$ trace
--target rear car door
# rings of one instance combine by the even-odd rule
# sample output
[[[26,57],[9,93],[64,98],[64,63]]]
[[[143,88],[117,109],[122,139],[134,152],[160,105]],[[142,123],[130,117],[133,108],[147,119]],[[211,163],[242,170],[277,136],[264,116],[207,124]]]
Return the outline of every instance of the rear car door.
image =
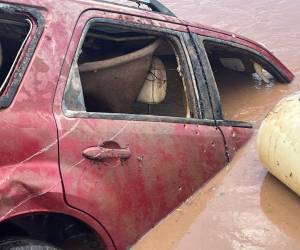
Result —
[[[222,134],[214,125],[214,120],[209,116],[212,112],[207,99],[203,100],[207,94],[205,88],[198,94],[198,88],[202,83],[193,73],[192,67],[195,66],[188,54],[188,50],[192,53],[194,48],[185,43],[189,38],[186,26],[119,14],[96,11],[86,11],[79,19],[67,54],[58,86],[54,103],[54,111],[58,129],[60,168],[67,203],[74,208],[84,211],[98,220],[108,230],[118,248],[127,248],[171,211],[179,205],[226,164],[225,148]]]

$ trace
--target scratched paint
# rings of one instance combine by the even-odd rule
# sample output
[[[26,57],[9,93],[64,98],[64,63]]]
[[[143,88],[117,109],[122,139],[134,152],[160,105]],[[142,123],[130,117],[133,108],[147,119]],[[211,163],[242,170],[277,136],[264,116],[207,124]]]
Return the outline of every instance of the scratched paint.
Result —
[[[58,167],[58,151],[56,127],[54,118],[52,112],[52,101],[62,62],[62,55],[67,48],[66,40],[70,39],[72,33],[70,27],[75,24],[76,11],[72,14],[65,15],[65,10],[56,2],[51,6],[56,10],[55,14],[44,10],[39,12],[48,23],[45,27],[38,27],[44,29],[43,35],[35,52],[35,55],[31,61],[30,67],[23,77],[23,83],[20,87],[17,96],[11,106],[5,109],[1,110],[0,115],[1,138],[0,149],[1,154],[0,165],[1,180],[0,183],[0,195],[1,199],[0,214],[0,219],[3,220],[19,212],[26,210],[26,204],[39,197],[47,193],[56,192],[61,189],[61,182]],[[60,16],[66,16],[66,25],[61,25],[62,20]],[[54,39],[53,34],[60,34],[60,39]],[[32,1],[26,1],[29,5],[38,2]],[[29,37],[28,43],[30,43],[34,34]],[[26,44],[24,53],[30,48]],[[34,31],[37,28],[35,23]]]

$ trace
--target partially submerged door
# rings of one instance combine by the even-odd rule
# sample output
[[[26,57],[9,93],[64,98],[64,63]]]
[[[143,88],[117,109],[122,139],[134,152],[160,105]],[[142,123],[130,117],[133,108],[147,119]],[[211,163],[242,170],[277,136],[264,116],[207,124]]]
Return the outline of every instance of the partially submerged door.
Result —
[[[155,224],[186,199],[207,180],[222,168],[226,162],[224,141],[221,134],[214,125],[214,121],[204,117],[206,112],[199,112],[199,94],[196,89],[196,82],[191,70],[191,63],[181,32],[171,31],[168,27],[185,31],[185,27],[157,22],[156,27],[119,21],[98,18],[101,12],[91,11],[82,16],[75,30],[55,97],[54,110],[58,128],[60,159],[60,167],[67,203],[74,208],[84,211],[98,220],[108,231],[118,247],[125,248],[133,243]],[[151,20],[138,18],[136,22],[150,24]],[[119,19],[129,20],[128,16],[116,14]],[[211,107],[202,105],[202,109],[211,112]]]
[[[288,83],[293,80],[293,74],[271,53],[264,47],[250,40],[229,33],[190,27],[198,51],[199,59],[203,67],[205,74],[208,88],[211,96],[214,113],[217,124],[223,132],[225,137],[231,159],[235,152],[250,138],[253,133],[252,127],[257,128],[261,121],[277,102],[281,97],[278,93],[285,94],[278,91],[272,91],[273,88],[277,88],[279,84]]]

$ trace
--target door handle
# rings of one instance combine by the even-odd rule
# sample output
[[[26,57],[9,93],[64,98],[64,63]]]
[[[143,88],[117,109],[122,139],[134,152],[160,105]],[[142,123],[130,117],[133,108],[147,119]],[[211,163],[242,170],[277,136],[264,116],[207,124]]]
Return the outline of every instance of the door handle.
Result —
[[[98,146],[94,146],[88,148],[83,151],[83,156],[90,160],[93,160],[100,161],[104,159],[113,158],[127,159],[131,156],[131,152],[129,148],[117,149],[106,148],[104,147]]]

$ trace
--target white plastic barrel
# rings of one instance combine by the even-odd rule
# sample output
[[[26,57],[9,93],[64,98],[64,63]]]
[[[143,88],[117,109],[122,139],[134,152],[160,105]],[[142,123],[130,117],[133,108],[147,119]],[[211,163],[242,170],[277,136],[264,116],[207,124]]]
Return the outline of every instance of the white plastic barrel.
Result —
[[[257,147],[260,158],[263,164],[267,170],[299,195],[300,195],[300,92],[293,95],[282,99],[276,106],[272,112],[270,112],[262,123],[258,133],[257,142]]]

